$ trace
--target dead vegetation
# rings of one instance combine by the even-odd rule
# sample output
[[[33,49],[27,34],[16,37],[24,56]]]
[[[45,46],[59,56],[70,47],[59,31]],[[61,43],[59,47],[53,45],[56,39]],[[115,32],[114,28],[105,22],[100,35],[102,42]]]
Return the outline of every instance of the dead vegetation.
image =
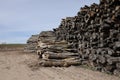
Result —
[[[0,44],[0,51],[8,51],[19,50],[23,50],[26,44]]]

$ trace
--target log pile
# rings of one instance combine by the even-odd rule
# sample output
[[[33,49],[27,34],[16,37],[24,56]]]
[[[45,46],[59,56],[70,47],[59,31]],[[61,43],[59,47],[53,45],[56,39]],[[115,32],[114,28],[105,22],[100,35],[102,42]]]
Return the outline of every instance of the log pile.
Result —
[[[76,65],[81,64],[93,67],[97,70],[108,73],[113,74],[120,76],[120,0],[100,0],[100,4],[96,4],[94,3],[90,6],[85,5],[85,7],[82,7],[75,17],[67,17],[66,19],[62,19],[62,20],[58,28],[53,29],[53,31],[44,31],[39,35],[37,49],[37,53],[42,60],[40,61],[42,61],[41,65],[46,66],[61,66]]]
[[[38,40],[37,51],[37,55],[38,53],[40,60],[41,58],[41,64],[39,65],[47,67],[56,66],[63,67],[73,65],[78,65],[80,64],[79,57],[79,53],[75,53],[77,52],[77,50],[71,49],[69,48],[67,42],[63,40],[62,41],[56,40],[55,33],[52,31],[44,31],[40,33]]]
[[[95,4],[95,3],[90,6],[86,6],[82,8],[81,9],[78,13],[77,16],[71,17],[67,17],[66,19],[62,19],[61,23],[58,28],[54,29],[54,31],[58,40],[66,40],[71,47],[78,50],[79,55],[80,53],[80,57],[82,60],[82,64],[86,64],[86,65],[94,67],[97,70],[109,73],[113,73],[117,75],[120,75],[120,67],[119,69],[120,63],[120,0],[100,0],[100,4]]]
[[[32,35],[27,41],[27,43],[24,50],[26,51],[24,52],[32,52],[30,53],[36,52],[36,49],[38,38],[39,35]]]

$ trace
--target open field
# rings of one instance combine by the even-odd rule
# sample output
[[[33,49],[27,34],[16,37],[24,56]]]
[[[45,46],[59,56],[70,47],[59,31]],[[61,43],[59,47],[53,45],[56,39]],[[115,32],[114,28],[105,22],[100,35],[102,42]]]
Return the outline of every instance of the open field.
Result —
[[[39,62],[38,57],[36,54],[30,53],[26,53],[22,51],[22,47],[21,46],[20,50],[4,51],[0,51],[0,80],[120,80],[120,78],[106,74],[95,71],[94,71],[87,69],[79,67],[74,67],[72,66],[67,68],[63,67],[59,68],[61,67],[39,67],[35,64]]]
[[[15,50],[20,50],[24,48],[26,44],[0,44],[0,50],[2,51]]]

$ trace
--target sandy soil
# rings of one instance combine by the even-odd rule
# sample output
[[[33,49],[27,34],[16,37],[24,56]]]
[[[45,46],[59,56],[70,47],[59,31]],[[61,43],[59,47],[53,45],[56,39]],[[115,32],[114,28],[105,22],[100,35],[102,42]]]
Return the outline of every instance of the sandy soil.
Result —
[[[67,68],[53,67],[49,68],[51,67],[39,67],[39,68],[34,66],[35,64],[36,62],[37,64],[38,59],[37,55],[29,53],[30,54],[23,53],[19,51],[7,51],[3,52],[4,51],[0,52],[0,80],[120,80],[120,78],[106,74],[95,71],[90,70],[83,68],[78,67],[74,67],[72,66]]]

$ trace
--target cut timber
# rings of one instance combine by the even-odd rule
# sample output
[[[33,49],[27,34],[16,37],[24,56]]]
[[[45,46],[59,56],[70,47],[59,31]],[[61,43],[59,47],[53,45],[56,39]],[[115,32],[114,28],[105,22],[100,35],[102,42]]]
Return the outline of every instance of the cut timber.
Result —
[[[116,66],[119,70],[120,68],[120,63],[117,63]]]
[[[42,58],[45,59],[64,59],[69,58],[78,57],[78,54],[72,54],[68,53],[70,54],[57,53],[44,53],[43,55],[42,53]]]
[[[76,53],[77,51],[77,49],[65,49],[65,51]]]
[[[73,65],[80,65],[81,63],[82,62],[75,61],[67,62],[59,60],[55,61],[57,60],[50,61],[49,59],[49,61],[45,61],[40,64],[41,66],[48,67],[53,67],[51,66],[60,67],[67,67]]]
[[[120,77],[120,69],[116,69],[116,71],[115,69],[113,74]]]
[[[41,50],[37,50],[37,55],[41,55]]]
[[[111,57],[107,59],[107,61],[109,64],[113,64],[119,62],[120,62],[120,57]]]

